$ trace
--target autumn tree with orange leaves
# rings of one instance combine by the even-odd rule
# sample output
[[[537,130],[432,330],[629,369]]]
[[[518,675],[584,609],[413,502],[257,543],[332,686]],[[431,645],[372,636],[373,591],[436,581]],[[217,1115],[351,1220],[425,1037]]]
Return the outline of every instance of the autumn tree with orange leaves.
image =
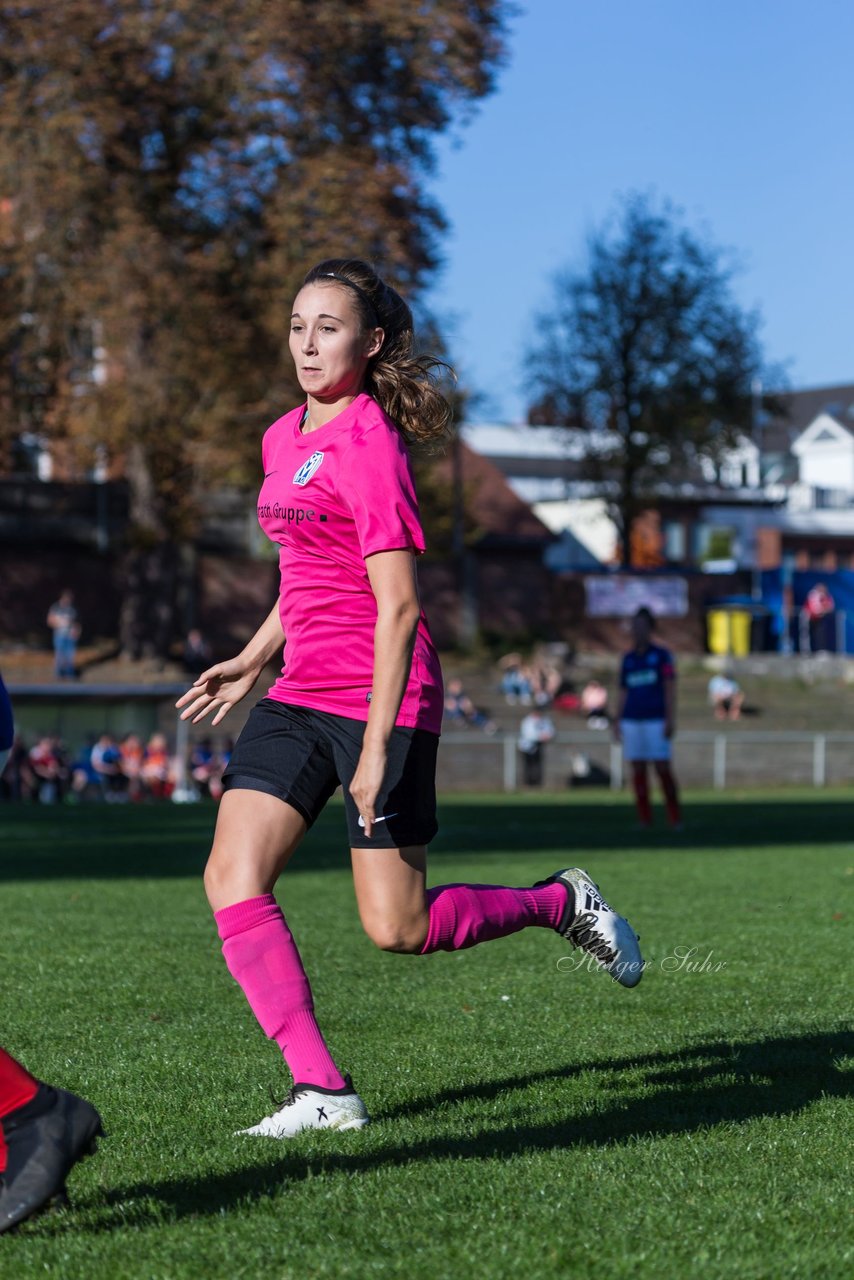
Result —
[[[243,481],[255,462],[261,429],[296,395],[286,355],[291,298],[308,265],[323,255],[366,255],[415,302],[437,268],[444,219],[427,191],[434,139],[460,121],[491,88],[503,55],[507,0],[374,0],[309,3],[304,0],[68,0],[64,3],[0,3],[0,432],[32,431],[90,458],[97,447],[120,462],[131,486],[131,526],[121,643],[133,655],[171,640],[169,623],[152,631],[152,612],[169,613],[177,545],[192,535],[201,496],[211,484]]]

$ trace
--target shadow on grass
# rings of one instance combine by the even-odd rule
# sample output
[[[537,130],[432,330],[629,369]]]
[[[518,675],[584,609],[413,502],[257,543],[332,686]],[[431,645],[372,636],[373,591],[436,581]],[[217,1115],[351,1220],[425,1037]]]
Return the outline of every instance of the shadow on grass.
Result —
[[[275,1164],[197,1178],[180,1178],[115,1187],[104,1200],[94,1198],[81,1207],[98,1212],[98,1222],[77,1229],[95,1233],[123,1226],[215,1215],[264,1196],[279,1194],[286,1185],[322,1175],[356,1174],[377,1169],[448,1160],[499,1160],[561,1149],[603,1147],[641,1138],[661,1138],[759,1118],[791,1116],[822,1097],[851,1097],[852,1077],[837,1060],[854,1054],[854,1035],[841,1030],[732,1044],[724,1041],[703,1043],[674,1052],[575,1064],[559,1069],[481,1082],[424,1096],[378,1114],[371,1138],[389,1136],[387,1145],[373,1151],[345,1150],[359,1139],[354,1135],[341,1135],[341,1149],[329,1154],[300,1155],[297,1143]],[[625,1083],[626,1099],[593,1115],[558,1115],[546,1124],[514,1125],[512,1093],[588,1073],[607,1073],[612,1097],[616,1073],[629,1072],[633,1078]],[[477,1121],[473,1104],[507,1095],[507,1125],[482,1131],[475,1137],[441,1135],[396,1144],[392,1121],[424,1114],[432,1130],[459,1104],[467,1104],[467,1119]],[[656,1088],[655,1096],[631,1097],[631,1090]],[[74,1230],[73,1217],[69,1216],[55,1230]]]
[[[687,805],[685,831],[673,833],[662,824],[648,833],[636,831],[632,807],[623,800],[575,802],[572,797],[465,800],[448,799],[440,807],[440,833],[430,850],[434,861],[516,852],[521,857],[564,849],[569,859],[581,860],[587,853],[676,849],[690,851],[775,848],[804,844],[811,846],[850,842],[852,805],[844,799],[789,797],[782,791],[777,799],[745,797],[718,803],[703,801]],[[69,878],[182,877],[201,875],[213,834],[216,812],[211,804],[182,808],[170,806],[82,806],[78,808],[0,805],[0,882]],[[347,868],[349,864],[343,809],[335,803],[323,813],[290,866],[289,872]]]

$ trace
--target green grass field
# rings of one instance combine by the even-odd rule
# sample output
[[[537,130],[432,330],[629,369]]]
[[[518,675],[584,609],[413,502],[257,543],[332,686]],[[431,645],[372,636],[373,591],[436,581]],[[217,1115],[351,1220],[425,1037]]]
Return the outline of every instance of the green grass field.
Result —
[[[569,796],[445,802],[430,879],[528,883],[570,862],[585,865],[640,932],[649,968],[639,989],[626,992],[601,973],[560,971],[566,944],[540,929],[454,955],[403,957],[375,952],[358,927],[338,808],[329,808],[278,890],[305,957],[324,1029],[339,1063],[350,1071],[375,1120],[361,1133],[308,1133],[288,1143],[233,1138],[232,1132],[271,1110],[269,1089],[284,1094],[288,1081],[275,1046],[266,1041],[224,967],[199,880],[214,817],[211,808],[0,809],[0,1040],[42,1077],[85,1094],[100,1107],[110,1136],[69,1180],[73,1209],[47,1214],[0,1241],[0,1274],[10,1280],[47,1276],[70,1280],[351,1277],[644,1279],[842,1277],[854,1274],[851,1228],[851,965],[852,811],[845,793],[688,795],[686,833],[638,834],[627,800]]]

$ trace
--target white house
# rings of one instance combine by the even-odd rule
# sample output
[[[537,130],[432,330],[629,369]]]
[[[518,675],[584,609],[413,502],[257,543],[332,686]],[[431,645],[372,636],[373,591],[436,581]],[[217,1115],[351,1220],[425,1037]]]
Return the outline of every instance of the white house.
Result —
[[[704,463],[694,480],[663,487],[656,505],[662,553],[665,562],[712,568],[716,561],[751,569],[774,566],[785,559],[798,568],[854,568],[854,384],[787,393],[778,398],[785,412],[776,418],[761,410],[754,439],[743,436],[718,464]],[[467,445],[490,459],[502,472],[514,490],[552,531],[564,536],[548,554],[568,566],[587,569],[612,562],[618,539],[600,491],[582,476],[581,462],[597,440],[578,430],[503,424],[473,424],[462,429]]]
[[[592,433],[566,428],[487,423],[465,425],[461,431],[465,443],[476,452],[488,458],[503,474],[516,495],[530,505],[537,516],[552,532],[562,535],[561,543],[550,549],[549,556],[583,569],[597,568],[612,561],[616,547],[616,531],[607,511],[605,502],[590,482],[579,478],[580,464],[602,437]]]
[[[799,484],[818,492],[817,505],[848,505],[854,495],[854,418],[850,425],[827,412],[821,412],[791,445],[792,452],[799,461]],[[823,494],[839,495],[836,501],[824,499]]]

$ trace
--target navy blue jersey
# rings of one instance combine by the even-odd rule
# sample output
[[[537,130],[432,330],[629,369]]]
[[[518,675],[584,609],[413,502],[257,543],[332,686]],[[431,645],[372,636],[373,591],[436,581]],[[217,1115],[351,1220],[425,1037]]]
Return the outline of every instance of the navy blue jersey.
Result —
[[[12,746],[14,733],[12,705],[1,675],[0,677],[0,751],[8,750]]]
[[[665,719],[666,713],[664,689],[665,681],[675,679],[675,667],[671,653],[663,647],[652,644],[643,653],[633,650],[624,655],[621,669],[620,686],[628,691],[622,717],[631,720],[654,720]]]

